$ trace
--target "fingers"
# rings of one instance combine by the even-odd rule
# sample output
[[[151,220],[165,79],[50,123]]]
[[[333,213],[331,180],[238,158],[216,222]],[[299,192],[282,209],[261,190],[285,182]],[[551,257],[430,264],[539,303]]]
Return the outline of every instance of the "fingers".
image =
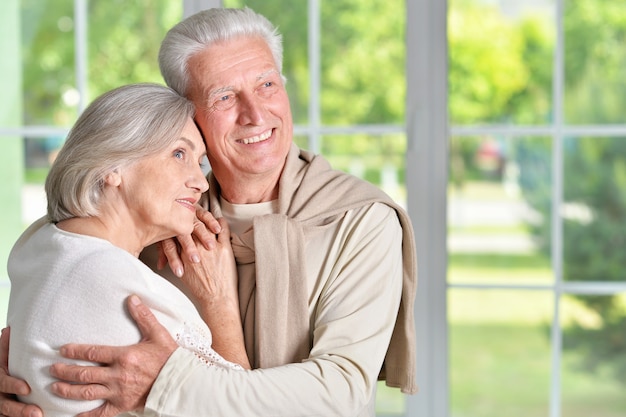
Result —
[[[197,220],[194,224],[194,228],[192,235],[184,236],[177,236],[177,240],[171,239],[167,239],[159,243],[159,247],[157,266],[160,269],[169,263],[170,267],[174,274],[180,278],[184,273],[184,265],[181,257],[181,253],[192,263],[200,263],[200,256],[196,246],[196,241],[200,241],[207,250],[215,249],[216,245],[216,235],[220,235],[224,227],[228,227],[225,221],[222,219],[217,220],[209,211],[202,209],[196,209]],[[226,235],[230,240],[230,233]]]
[[[167,239],[159,243],[159,258],[158,265],[161,265],[163,256],[166,260],[161,266],[165,266],[168,262],[172,271],[176,276],[181,277],[184,271],[183,267],[183,263],[181,259],[178,245],[175,239]]]
[[[119,347],[100,345],[78,344],[66,344],[60,348],[59,353],[64,357],[70,359],[81,360],[105,364],[114,362],[118,357],[124,347]],[[101,376],[97,377],[94,375],[102,375],[97,373],[106,368],[100,367],[91,367],[75,365],[70,365],[62,363],[56,363],[51,366],[51,373],[54,377],[65,380],[86,383],[98,382],[104,378]]]
[[[4,416],[13,417],[43,417],[43,411],[36,406],[20,403],[14,400],[7,399],[5,396],[0,396],[0,414]]]
[[[202,221],[197,221],[194,225],[194,229],[192,233],[195,240],[198,240],[208,250],[214,249],[216,245],[215,241],[216,239],[216,234],[207,228],[207,227]],[[192,247],[185,246],[184,249],[189,251]]]
[[[18,402],[14,396],[9,394],[28,395],[30,392],[30,388],[26,382],[9,376],[8,369],[8,359],[10,339],[10,328],[7,327],[2,329],[0,340],[0,393],[0,415],[12,417],[43,417],[43,412],[36,406],[32,405],[28,405]]]
[[[0,366],[8,372],[8,356],[10,340],[10,327],[6,327],[2,329],[0,337]]]
[[[216,236],[222,231],[222,223],[215,219],[215,218],[211,212],[201,208],[196,210],[196,216],[199,221],[195,223],[193,234],[202,244],[207,250],[214,249],[216,245],[215,240]]]
[[[30,393],[30,388],[28,384],[24,381],[10,376],[5,369],[0,369],[0,393],[8,394],[27,395]]]
[[[213,215],[210,211],[203,209],[197,209],[196,214],[197,218],[204,224],[206,228],[214,234],[219,234],[221,231],[222,225]]]
[[[108,346],[67,344],[60,349],[61,355],[67,358],[95,362],[100,365],[83,366],[58,362],[50,367],[50,374],[60,380],[53,383],[51,387],[53,393],[63,398],[79,400],[105,400],[102,407],[80,415],[86,417],[108,417],[117,415],[124,411],[138,410],[144,407],[147,396],[162,367],[178,346],[165,327],[161,325],[147,306],[143,304],[136,295],[130,295],[127,304],[130,315],[135,320],[142,335],[141,343],[127,346]]]
[[[135,321],[143,337],[143,340],[157,340],[162,341],[174,349],[176,348],[176,344],[165,327],[160,324],[150,309],[146,305],[142,303],[139,297],[135,295],[131,295],[128,299],[128,303],[127,303],[130,315]],[[171,344],[167,342],[171,340]]]
[[[157,252],[157,268],[158,270],[162,270],[168,263],[167,257],[165,255],[163,248],[163,242],[161,241],[156,244]]]
[[[192,235],[187,235],[183,236],[177,236],[177,240],[180,247],[181,252],[187,259],[193,263],[197,263],[200,262],[200,258],[199,253],[196,247],[196,244]],[[194,227],[194,234],[196,234],[196,229],[199,227]],[[202,225],[200,228],[204,228]]]
[[[26,382],[24,381],[10,376],[8,370],[8,360],[10,337],[10,327],[2,328],[0,339],[0,393],[23,395],[28,395],[30,392],[30,388]],[[12,414],[2,413],[6,415],[14,415]]]
[[[59,366],[63,364],[54,364],[50,369],[50,374],[57,378],[66,379],[85,384],[82,385],[60,381],[52,382],[51,391],[56,395],[67,399],[80,400],[91,400],[106,399],[111,396],[109,388],[102,384],[87,382],[96,379],[94,374],[90,372],[89,367],[84,367],[68,365]]]
[[[228,224],[225,218],[221,217],[223,218],[221,218],[217,220],[221,227],[221,231],[218,234],[218,242],[222,243],[223,244],[229,244],[230,246],[230,229]]]

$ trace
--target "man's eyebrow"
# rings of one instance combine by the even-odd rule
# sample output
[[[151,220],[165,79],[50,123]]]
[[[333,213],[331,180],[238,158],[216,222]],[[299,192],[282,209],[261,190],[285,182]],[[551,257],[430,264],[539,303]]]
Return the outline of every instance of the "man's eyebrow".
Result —
[[[209,91],[208,96],[209,97],[210,97],[226,92],[235,90],[233,86],[225,86]]]
[[[220,87],[213,90],[209,91],[207,97],[212,97],[220,94],[226,92],[234,91],[234,87],[232,86],[223,86],[225,87]],[[260,74],[256,77],[257,81],[265,78],[273,74],[279,74],[279,71],[275,69],[271,69],[269,70],[264,72]]]
[[[257,80],[260,80],[269,76],[270,75],[275,74],[279,74],[278,70],[274,69],[271,69],[262,73],[257,76]]]

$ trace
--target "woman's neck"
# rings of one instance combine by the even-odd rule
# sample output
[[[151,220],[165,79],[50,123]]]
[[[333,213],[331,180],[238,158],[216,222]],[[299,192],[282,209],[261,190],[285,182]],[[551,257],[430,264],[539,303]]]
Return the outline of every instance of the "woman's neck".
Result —
[[[118,227],[113,223],[96,216],[89,217],[75,217],[58,222],[56,226],[60,229],[69,232],[98,238],[109,241],[112,244],[125,250],[137,258],[145,246],[140,243],[138,238],[131,233],[128,233],[128,228]]]

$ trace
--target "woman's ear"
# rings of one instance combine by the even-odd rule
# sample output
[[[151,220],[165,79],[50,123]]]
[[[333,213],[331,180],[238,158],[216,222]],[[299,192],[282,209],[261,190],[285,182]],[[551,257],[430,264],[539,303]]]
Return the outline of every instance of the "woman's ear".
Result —
[[[105,176],[104,181],[105,185],[116,187],[120,185],[122,180],[121,175],[119,168],[116,168],[116,169],[110,172]]]

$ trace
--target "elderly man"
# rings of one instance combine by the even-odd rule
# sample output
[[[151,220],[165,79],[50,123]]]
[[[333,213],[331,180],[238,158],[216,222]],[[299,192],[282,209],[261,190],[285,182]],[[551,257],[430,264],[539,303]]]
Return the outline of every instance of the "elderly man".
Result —
[[[292,141],[292,117],[282,74],[282,38],[265,18],[248,9],[211,9],[187,18],[170,30],[161,47],[159,62],[166,83],[196,104],[196,120],[205,138],[212,170],[207,203],[214,216],[228,220],[239,273],[239,299],[248,356],[255,370],[232,372],[197,366],[195,359],[170,343],[159,343],[164,336],[145,306],[129,306],[144,334],[144,342],[128,347],[83,346],[70,345],[61,353],[69,358],[90,360],[111,366],[85,368],[58,364],[51,369],[54,377],[82,384],[55,383],[54,392],[68,398],[101,398],[106,402],[94,415],[111,415],[144,407],[147,414],[193,416],[374,416],[376,382],[381,378],[406,393],[415,393],[415,337],[412,316],[416,282],[416,261],[412,228],[406,213],[378,188],[349,175],[332,169],[323,158],[297,148]],[[15,416],[28,409],[5,398],[0,405],[3,414]],[[22,387],[14,380],[3,375],[0,384],[9,394]],[[183,265],[169,247],[169,266],[180,276]]]

